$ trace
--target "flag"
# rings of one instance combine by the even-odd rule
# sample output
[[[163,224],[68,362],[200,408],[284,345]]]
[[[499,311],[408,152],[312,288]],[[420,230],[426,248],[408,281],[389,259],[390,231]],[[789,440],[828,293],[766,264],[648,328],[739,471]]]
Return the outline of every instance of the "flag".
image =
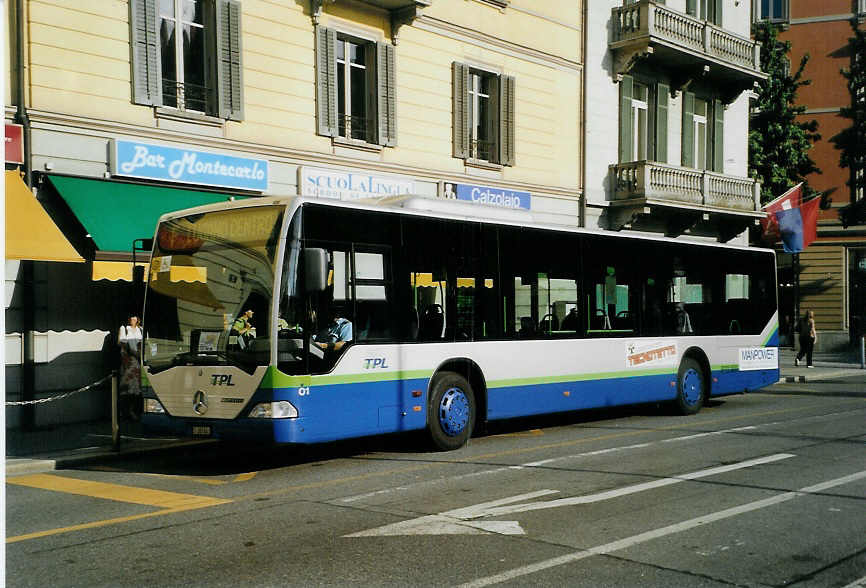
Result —
[[[782,195],[766,205],[761,209],[768,214],[761,222],[762,230],[762,239],[769,243],[775,243],[781,239],[781,231],[775,213],[784,210],[790,210],[800,207],[802,200],[802,189],[803,183],[799,184],[790,189]]]
[[[815,240],[817,236],[817,221],[820,198],[815,198],[796,208],[781,210],[774,213],[780,230],[784,251],[788,253],[799,253]]]

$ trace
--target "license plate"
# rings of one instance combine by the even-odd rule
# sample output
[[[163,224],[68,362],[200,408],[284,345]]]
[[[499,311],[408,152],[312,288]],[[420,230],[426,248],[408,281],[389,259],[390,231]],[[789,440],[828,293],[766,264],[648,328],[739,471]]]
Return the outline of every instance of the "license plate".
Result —
[[[192,426],[192,435],[195,437],[207,437],[211,436],[211,426]]]

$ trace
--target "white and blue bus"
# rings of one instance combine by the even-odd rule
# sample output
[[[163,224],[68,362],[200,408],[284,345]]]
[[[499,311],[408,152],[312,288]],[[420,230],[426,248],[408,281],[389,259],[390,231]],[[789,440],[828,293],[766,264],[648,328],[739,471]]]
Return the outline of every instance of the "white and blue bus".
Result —
[[[162,216],[155,235],[143,319],[144,425],[153,433],[307,444],[363,436],[426,429],[437,449],[460,448],[486,421],[618,405],[668,402],[683,414],[695,414],[708,398],[758,389],[779,381],[775,255],[769,250],[540,225],[516,211],[503,211],[467,203],[405,197],[386,203],[354,203],[287,197],[268,197],[221,203]],[[344,341],[326,343],[337,316]]]

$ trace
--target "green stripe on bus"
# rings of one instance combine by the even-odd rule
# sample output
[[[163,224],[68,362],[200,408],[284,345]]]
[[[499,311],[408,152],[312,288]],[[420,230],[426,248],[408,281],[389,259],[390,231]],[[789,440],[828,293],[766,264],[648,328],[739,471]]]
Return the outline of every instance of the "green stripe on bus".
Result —
[[[777,321],[761,345],[766,347],[771,338],[778,332],[779,326],[778,322]]]
[[[308,375],[292,376],[283,373],[271,366],[260,384],[262,388],[284,388],[317,385],[330,385],[360,383],[381,382],[400,380],[423,379],[432,377],[432,370],[417,370],[335,375]]]

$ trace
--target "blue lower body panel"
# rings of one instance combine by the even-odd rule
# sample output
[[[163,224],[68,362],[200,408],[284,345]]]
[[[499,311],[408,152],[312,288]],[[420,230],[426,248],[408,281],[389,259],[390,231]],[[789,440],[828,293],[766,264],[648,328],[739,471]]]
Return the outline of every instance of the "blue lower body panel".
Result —
[[[173,418],[167,415],[144,414],[141,421],[148,432],[192,437],[194,426],[209,426],[211,437],[287,443],[317,443],[349,438],[422,429],[426,426],[429,378],[346,384],[312,385],[302,391],[298,388],[259,389],[241,414],[246,414],[256,403],[287,400],[298,409],[299,418],[271,420],[244,418],[230,420]],[[658,375],[495,387],[487,391],[487,420],[493,420],[577,410],[673,400],[676,396],[676,372]],[[746,371],[718,370],[712,373],[711,396],[719,396],[757,389],[778,382],[779,369]]]
[[[660,375],[626,378],[617,378],[495,388],[488,391],[488,416],[490,420],[603,407],[670,400],[676,396],[675,374]]]
[[[715,371],[711,374],[715,380],[712,387],[711,396],[720,396],[741,393],[756,390],[763,387],[777,383],[780,378],[780,373],[778,369],[770,369],[766,370],[752,370],[748,371],[730,370],[723,370]]]

